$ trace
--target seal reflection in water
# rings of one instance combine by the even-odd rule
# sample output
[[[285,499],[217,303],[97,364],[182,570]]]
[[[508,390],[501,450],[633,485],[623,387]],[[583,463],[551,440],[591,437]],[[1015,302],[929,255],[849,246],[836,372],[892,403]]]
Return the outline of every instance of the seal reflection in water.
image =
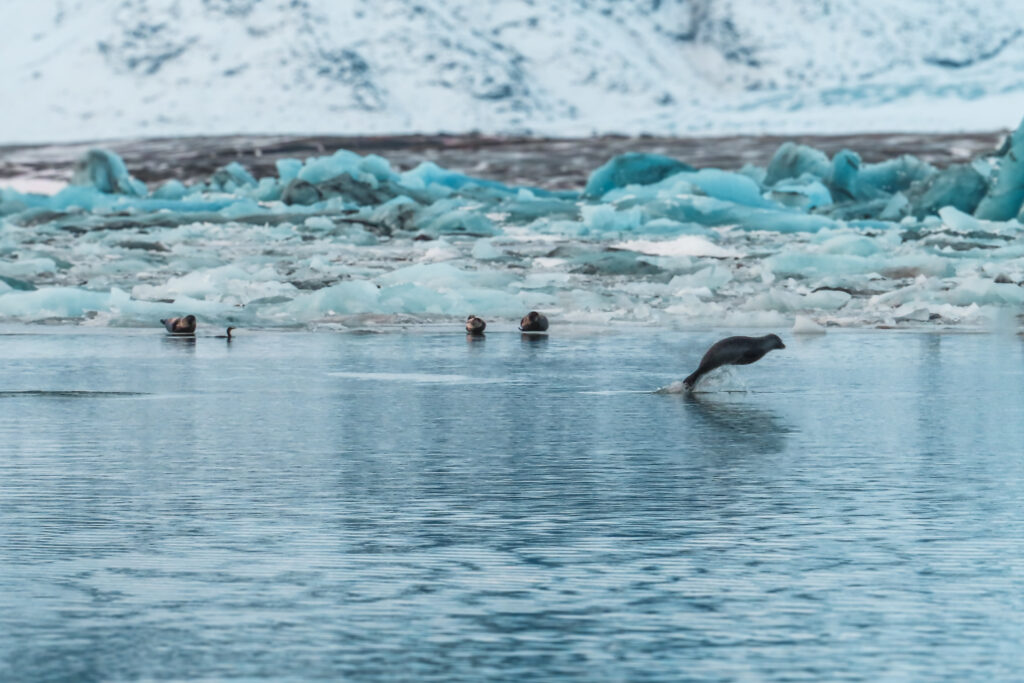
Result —
[[[698,369],[686,378],[683,383],[686,388],[692,390],[696,382],[707,373],[723,365],[742,365],[754,363],[762,358],[765,354],[774,349],[784,349],[785,345],[777,335],[770,334],[760,337],[733,336],[719,341],[710,347],[701,360]]]
[[[535,311],[532,311],[522,318],[519,328],[521,332],[543,332],[547,330],[549,325],[546,316]]]
[[[472,335],[482,335],[486,327],[486,322],[482,319],[474,315],[470,315],[467,319],[465,327],[467,334]]]
[[[165,319],[160,321],[168,332],[174,334],[194,334],[196,327],[196,319],[194,315],[189,315],[182,317],[176,317]]]

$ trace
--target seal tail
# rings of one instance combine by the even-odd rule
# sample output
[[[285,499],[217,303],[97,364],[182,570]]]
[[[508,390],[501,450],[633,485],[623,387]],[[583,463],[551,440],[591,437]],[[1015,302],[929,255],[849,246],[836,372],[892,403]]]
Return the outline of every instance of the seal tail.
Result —
[[[683,382],[684,387],[688,389],[688,390],[692,390],[697,381],[699,380],[703,373],[702,374],[699,369],[684,379]]]

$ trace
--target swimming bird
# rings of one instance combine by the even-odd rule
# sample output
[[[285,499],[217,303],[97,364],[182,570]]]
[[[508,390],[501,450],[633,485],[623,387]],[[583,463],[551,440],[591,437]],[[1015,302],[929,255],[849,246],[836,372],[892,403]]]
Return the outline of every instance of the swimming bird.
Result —
[[[762,358],[765,354],[774,349],[782,349],[786,348],[781,339],[775,333],[759,337],[734,336],[719,341],[712,345],[701,360],[698,369],[686,378],[683,383],[686,388],[692,390],[697,381],[707,373],[723,365],[742,365],[754,363]]]
[[[226,330],[226,335],[216,335],[215,338],[220,339],[225,339],[230,342],[232,339],[232,330],[237,329],[230,325]]]
[[[467,319],[465,327],[468,334],[475,335],[482,335],[486,327],[486,322],[482,319],[474,315],[470,315]]]
[[[547,330],[549,325],[548,320],[544,315],[532,310],[527,315],[523,317],[520,323],[519,330],[525,332],[542,332]]]
[[[196,318],[193,314],[182,317],[174,317],[160,320],[168,332],[174,334],[193,334],[196,329]]]

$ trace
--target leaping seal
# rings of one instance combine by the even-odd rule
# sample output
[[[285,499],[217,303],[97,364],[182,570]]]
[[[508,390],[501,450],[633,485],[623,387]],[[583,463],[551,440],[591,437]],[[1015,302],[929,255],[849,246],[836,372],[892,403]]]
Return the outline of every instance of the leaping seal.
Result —
[[[164,325],[167,332],[174,334],[193,334],[196,329],[196,318],[193,314],[182,317],[174,317],[166,319],[161,319],[160,322]]]
[[[742,365],[754,363],[762,358],[765,354],[774,349],[784,349],[785,345],[777,335],[770,334],[760,337],[734,336],[718,341],[710,347],[701,360],[698,368],[684,380],[683,384],[688,389],[692,390],[697,381],[707,373],[723,365]]]
[[[523,317],[520,323],[519,330],[523,332],[543,332],[547,330],[549,325],[548,320],[544,315],[532,310],[527,315]]]
[[[465,327],[467,334],[474,335],[482,335],[486,327],[486,322],[482,319],[474,315],[470,315],[467,319]]]

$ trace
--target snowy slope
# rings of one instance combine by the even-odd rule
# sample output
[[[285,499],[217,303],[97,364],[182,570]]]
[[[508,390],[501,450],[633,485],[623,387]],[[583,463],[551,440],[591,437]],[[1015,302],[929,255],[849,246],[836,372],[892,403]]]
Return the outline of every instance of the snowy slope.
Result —
[[[0,14],[0,141],[38,141],[234,132],[373,133],[468,131],[579,135],[601,132],[687,134],[893,130],[975,130],[1014,127],[1024,112],[1024,3],[1011,0],[550,0],[4,0]]]

